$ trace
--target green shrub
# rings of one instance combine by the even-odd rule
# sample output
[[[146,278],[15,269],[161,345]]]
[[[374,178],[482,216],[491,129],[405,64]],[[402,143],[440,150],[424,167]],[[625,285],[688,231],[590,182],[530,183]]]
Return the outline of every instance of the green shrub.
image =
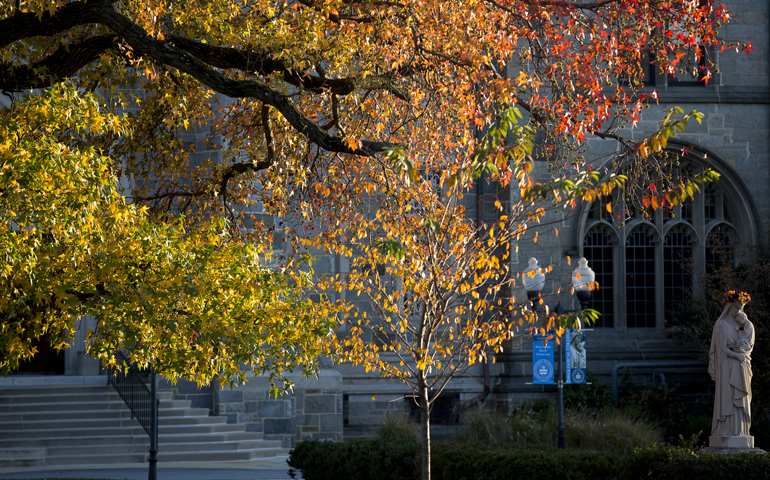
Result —
[[[642,448],[654,445],[662,440],[660,430],[647,421],[616,411],[603,414],[582,410],[566,410],[564,414],[565,444],[568,449],[598,450],[621,455],[629,455],[637,448]],[[558,427],[558,411],[555,405],[550,405],[546,410],[535,410],[526,406],[519,408],[512,415],[506,416],[479,411],[466,417],[463,427],[457,437],[459,443],[496,444],[543,444],[555,446]]]
[[[716,455],[704,453],[699,453],[689,448],[666,446],[646,449],[636,451],[633,456],[626,460],[625,469],[623,480],[726,480],[734,479],[747,480],[770,480],[770,454],[760,455],[747,453],[735,455]]]
[[[553,480],[620,480],[622,464],[615,455],[604,452],[559,450],[547,445],[501,445],[488,446],[474,445],[442,445],[437,447],[433,463],[433,480],[479,480],[502,479]]]
[[[558,480],[770,480],[770,455],[741,454],[737,455],[716,455],[701,453],[690,447],[658,446],[635,450],[631,455],[623,456],[607,451],[558,450],[549,445],[475,444],[440,444],[433,446],[432,469],[434,480],[494,480],[501,479]],[[289,464],[292,468],[301,470],[304,480],[419,480],[419,444],[412,442],[373,440],[359,440],[341,443],[310,441],[302,442],[290,453]]]
[[[373,439],[366,440],[354,440],[340,443],[330,442],[322,442],[315,440],[301,442],[291,452],[287,462],[292,469],[301,470],[304,480],[406,480],[418,478],[419,462],[417,456],[420,445],[416,442],[388,441]]]
[[[404,415],[389,415],[386,419],[377,429],[375,433],[376,437],[381,440],[414,443],[419,443],[420,439],[419,434],[419,425],[413,420]]]

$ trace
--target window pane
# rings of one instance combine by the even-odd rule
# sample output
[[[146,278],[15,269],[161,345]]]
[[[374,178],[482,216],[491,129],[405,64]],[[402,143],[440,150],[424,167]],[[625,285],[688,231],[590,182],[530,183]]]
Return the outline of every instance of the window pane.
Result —
[[[629,235],[626,242],[626,296],[627,324],[628,328],[642,327],[651,328],[655,327],[655,248],[653,244],[653,236],[647,227],[637,227]]]
[[[596,275],[595,279],[599,284],[599,289],[592,292],[588,307],[597,310],[602,314],[594,325],[596,327],[613,327],[613,297],[614,293],[612,272],[613,266],[613,248],[610,242],[610,235],[606,227],[599,226],[591,229],[584,238],[584,255]]]
[[[716,191],[713,186],[710,184],[706,186],[704,194],[704,212],[705,220],[708,224],[708,222],[716,219]]]
[[[692,237],[690,228],[684,225],[676,225],[666,234],[664,248],[664,282],[665,310],[666,318],[670,319],[675,311],[683,306],[687,295],[692,292]]]
[[[732,264],[734,260],[734,247],[738,240],[737,232],[732,226],[725,224],[721,224],[713,228],[707,237],[706,256],[706,273],[712,273],[718,270],[723,266]]]

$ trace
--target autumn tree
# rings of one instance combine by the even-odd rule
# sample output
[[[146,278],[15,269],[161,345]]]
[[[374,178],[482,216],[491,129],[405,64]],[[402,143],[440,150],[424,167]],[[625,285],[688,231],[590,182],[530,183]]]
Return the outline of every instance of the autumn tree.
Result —
[[[371,0],[175,0],[19,0],[0,4],[0,87],[13,101],[4,118],[16,116],[32,90],[70,89],[99,100],[89,123],[100,117],[120,119],[122,130],[86,125],[74,138],[56,123],[74,109],[78,96],[68,94],[48,103],[51,113],[34,134],[89,155],[109,157],[109,179],[97,178],[113,186],[123,177],[132,180],[118,192],[130,201],[140,224],[183,242],[199,239],[213,256],[233,247],[265,252],[278,245],[288,252],[281,265],[295,265],[296,240],[304,231],[325,232],[351,224],[369,193],[356,188],[361,173],[389,165],[384,152],[401,149],[405,163],[419,162],[422,170],[461,176],[478,151],[480,140],[506,106],[517,105],[526,112],[528,125],[544,136],[540,149],[559,173],[564,166],[582,170],[584,140],[593,136],[619,143],[626,154],[617,166],[635,177],[662,170],[669,158],[648,155],[665,146],[659,141],[631,143],[620,134],[656,96],[640,84],[651,54],[662,73],[696,70],[707,82],[715,70],[710,52],[727,47],[750,52],[751,44],[724,44],[717,29],[731,17],[725,6],[714,1],[650,0],[552,1],[528,0],[387,1]],[[204,330],[174,319],[162,326],[137,323],[145,346],[158,331],[185,332],[183,353],[174,364],[181,370],[188,355],[203,355],[193,345]],[[3,348],[30,354],[28,338],[54,327],[57,315],[47,315],[31,330],[19,325],[3,330]],[[120,322],[139,315],[125,298],[114,305]],[[188,259],[192,243],[169,246],[168,258]],[[496,163],[502,184],[515,180],[515,172],[504,160]],[[185,136],[193,129],[212,129],[207,142],[190,142]],[[170,298],[189,298],[181,285],[163,285],[162,292]],[[658,193],[676,195],[687,186],[674,177]],[[69,219],[90,218],[78,203],[66,203]],[[288,220],[284,225],[251,216],[256,208]],[[84,261],[98,259],[99,248],[78,250]],[[19,222],[8,213],[6,229],[17,236]],[[93,182],[74,182],[79,188],[104,190]],[[295,338],[290,330],[279,340],[289,348]],[[229,341],[233,333],[224,326],[218,338]],[[20,181],[18,197],[32,192]],[[104,292],[96,287],[86,294],[100,298]],[[629,179],[630,189],[646,183]],[[37,231],[47,240],[53,232]],[[215,244],[211,228],[221,235]],[[198,158],[205,148],[209,160]],[[306,284],[286,281],[281,286]]]
[[[270,376],[275,393],[291,386],[284,380],[284,372],[297,365],[308,373],[314,371],[318,355],[326,352],[325,337],[336,324],[334,306],[325,301],[311,302],[306,295],[314,289],[309,273],[290,268],[278,269],[266,266],[267,254],[261,245],[230,241],[224,219],[217,218],[186,232],[183,217],[171,223],[155,222],[147,214],[147,208],[128,204],[116,188],[115,164],[94,147],[100,136],[126,133],[123,119],[101,112],[96,98],[60,84],[0,112],[0,238],[6,261],[0,276],[2,322],[0,329],[0,373],[6,374],[18,368],[19,361],[35,355],[34,340],[46,335],[54,348],[65,348],[79,318],[86,314],[99,319],[98,329],[88,334],[88,352],[106,365],[115,365],[115,348],[126,348],[131,360],[153,367],[168,378],[180,377],[207,384],[217,374],[224,383],[241,383],[246,379],[241,364],[248,364],[256,371]]]
[[[426,171],[422,161],[408,162],[402,152],[392,151],[385,166],[359,171],[357,187],[367,194],[368,203],[349,223],[327,230],[307,241],[306,245],[350,257],[350,271],[326,277],[326,287],[347,294],[346,329],[339,333],[334,351],[339,360],[356,364],[402,382],[411,389],[420,410],[423,480],[431,479],[430,410],[450,380],[466,375],[473,365],[485,361],[494,362],[494,354],[508,348],[514,336],[555,330],[559,336],[567,325],[573,328],[584,314],[558,317],[547,314],[538,318],[522,288],[521,274],[510,270],[512,250],[522,243],[537,242],[539,233],[559,234],[553,222],[545,221],[546,209],[572,210],[575,200],[608,193],[625,183],[625,177],[614,175],[601,184],[597,172],[576,171],[568,177],[537,184],[532,174],[532,130],[518,125],[515,107],[502,112],[472,157],[459,171]],[[494,189],[507,178],[500,167],[510,167],[514,197],[491,200],[488,207],[474,202],[473,187],[480,181],[488,181]],[[494,207],[499,218],[486,224],[477,213],[479,208]]]

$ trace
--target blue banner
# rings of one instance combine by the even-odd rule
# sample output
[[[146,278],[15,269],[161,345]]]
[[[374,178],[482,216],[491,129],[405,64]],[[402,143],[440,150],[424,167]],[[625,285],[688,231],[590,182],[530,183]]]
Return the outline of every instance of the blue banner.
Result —
[[[578,330],[567,330],[565,338],[566,344],[566,384],[585,384],[587,375],[586,368],[585,332]]]
[[[552,335],[540,336],[542,335],[533,335],[533,384],[554,384],[554,341]]]

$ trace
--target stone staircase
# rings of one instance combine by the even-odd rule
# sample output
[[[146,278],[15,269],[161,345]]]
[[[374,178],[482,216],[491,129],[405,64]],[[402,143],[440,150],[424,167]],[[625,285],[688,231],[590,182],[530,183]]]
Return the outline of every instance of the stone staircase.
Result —
[[[111,386],[103,385],[0,387],[0,467],[102,465],[146,463],[150,439],[121,398]],[[289,450],[281,448],[281,441],[263,441],[261,433],[246,432],[243,425],[227,424],[226,418],[209,416],[207,408],[190,408],[190,400],[173,400],[170,392],[159,392],[159,439],[158,456],[159,462],[234,462],[287,454]]]

